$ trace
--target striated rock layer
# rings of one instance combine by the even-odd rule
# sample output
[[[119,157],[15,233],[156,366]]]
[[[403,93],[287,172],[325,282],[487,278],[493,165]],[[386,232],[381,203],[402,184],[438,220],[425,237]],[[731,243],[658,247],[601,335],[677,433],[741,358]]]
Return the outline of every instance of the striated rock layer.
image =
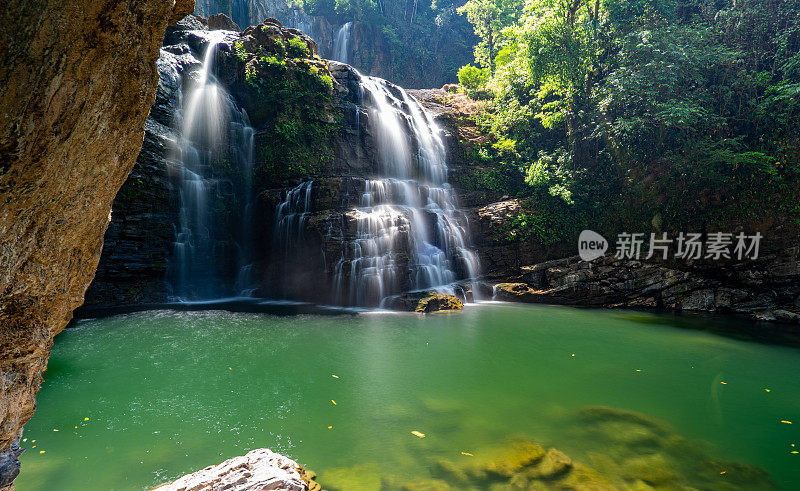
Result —
[[[193,10],[193,0],[22,1],[8,0],[0,11],[1,46],[0,99],[4,105],[0,120],[0,489],[9,488],[19,471],[17,444],[24,424],[34,415],[36,393],[41,383],[53,337],[65,327],[73,309],[80,305],[97,265],[114,195],[129,173],[142,144],[144,122],[153,101],[158,80],[155,63],[165,27]]]

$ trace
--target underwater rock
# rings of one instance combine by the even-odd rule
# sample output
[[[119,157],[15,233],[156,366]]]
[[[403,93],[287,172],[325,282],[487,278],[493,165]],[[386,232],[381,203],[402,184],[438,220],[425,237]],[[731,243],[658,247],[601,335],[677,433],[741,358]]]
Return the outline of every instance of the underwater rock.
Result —
[[[185,491],[205,489],[224,489],[234,491],[259,491],[263,490],[310,491],[320,490],[320,485],[313,480],[315,474],[305,469],[293,460],[264,448],[254,450],[243,456],[235,457],[218,464],[184,476],[172,482],[156,487],[160,491]]]

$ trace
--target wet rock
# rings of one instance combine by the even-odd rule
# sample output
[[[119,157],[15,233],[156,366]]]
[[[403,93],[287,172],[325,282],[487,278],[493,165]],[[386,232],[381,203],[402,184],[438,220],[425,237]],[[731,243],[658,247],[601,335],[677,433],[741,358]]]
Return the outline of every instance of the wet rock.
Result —
[[[502,283],[494,286],[494,299],[499,300],[517,302],[532,302],[535,300],[537,292],[525,283]]]
[[[225,461],[220,464],[208,467],[158,487],[159,491],[187,491],[203,489],[225,489],[235,491],[258,491],[272,489],[290,491],[306,491],[320,489],[319,485],[313,481],[314,474],[307,471],[295,461],[265,448],[254,450],[243,456],[235,457]]]
[[[776,258],[769,259],[764,263],[748,265],[752,270],[741,270],[732,275],[730,281],[710,271],[673,269],[663,264],[629,260],[619,260],[610,255],[589,263],[573,257],[524,266],[510,271],[509,282],[496,285],[495,290],[497,300],[537,303],[547,303],[601,307],[627,307],[669,309],[703,312],[721,312],[745,314],[759,320],[772,321],[800,325],[800,310],[795,303],[800,287],[800,275],[796,274],[793,261],[781,262],[779,266],[769,266]],[[775,269],[776,273],[769,281],[772,287],[766,288],[768,279],[753,280],[760,268]],[[750,277],[749,284],[740,283],[741,276]],[[787,254],[794,254],[791,249]]]
[[[424,313],[459,310],[463,309],[463,303],[459,298],[454,295],[435,292],[414,292],[393,296],[384,300],[383,306],[391,310]]]

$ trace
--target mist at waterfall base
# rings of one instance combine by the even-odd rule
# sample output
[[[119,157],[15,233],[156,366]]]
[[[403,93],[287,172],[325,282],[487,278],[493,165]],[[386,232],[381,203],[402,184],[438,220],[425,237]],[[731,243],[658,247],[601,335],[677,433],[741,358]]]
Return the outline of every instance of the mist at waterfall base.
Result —
[[[306,254],[303,248],[308,217],[315,211],[312,206],[313,181],[306,181],[287,191],[276,209],[271,262],[283,264],[282,281],[302,281],[304,269],[324,269],[324,264],[335,264],[327,286],[331,293],[325,298],[337,306],[377,307],[389,296],[408,291],[432,290],[453,293],[478,290],[455,285],[456,281],[475,279],[479,271],[477,256],[470,248],[467,218],[458,208],[454,192],[447,182],[446,152],[441,130],[428,112],[402,89],[377,78],[361,76],[361,106],[365,108],[377,149],[376,176],[366,180],[356,207],[345,213],[343,219],[355,222],[355,236],[343,236],[341,257],[318,257],[318,250]],[[264,246],[253,243],[251,229],[257,225],[250,216],[253,203],[254,132],[245,113],[214,76],[214,57],[223,33],[203,33],[208,39],[202,67],[184,103],[179,159],[180,219],[169,276],[176,296],[180,300],[214,299],[226,296],[253,294],[259,279],[253,277],[254,248]],[[237,223],[221,223],[214,211],[226,196],[238,206]],[[246,178],[238,184],[219,178],[220,162],[231,160]],[[233,245],[221,249],[217,231],[222,228],[232,228]],[[346,57],[350,25],[344,25],[341,43],[337,48]],[[279,286],[265,295],[296,300]],[[239,271],[233,283],[222,271],[229,271],[233,257]]]
[[[143,489],[264,446],[283,453],[318,472],[325,489],[380,490],[380,480],[398,477],[403,481],[431,476],[441,458],[461,463],[465,451],[479,457],[514,434],[560,450],[575,460],[596,467],[619,451],[604,435],[575,415],[590,405],[632,410],[664,421],[689,440],[680,447],[684,466],[698,448],[717,461],[713,474],[722,485],[742,470],[728,460],[763,467],[786,490],[800,487],[799,455],[790,453],[800,442],[800,380],[795,376],[800,354],[796,349],[735,340],[677,326],[700,328],[731,323],[730,319],[678,318],[653,314],[513,304],[478,304],[454,314],[426,316],[386,313],[339,316],[276,316],[244,313],[152,311],[81,322],[57,336],[34,418],[26,425],[18,490]],[[631,444],[634,457],[662,455],[658,442],[619,423],[619,440]],[[690,485],[696,477],[679,473]],[[419,439],[410,431],[421,431],[427,437]]]

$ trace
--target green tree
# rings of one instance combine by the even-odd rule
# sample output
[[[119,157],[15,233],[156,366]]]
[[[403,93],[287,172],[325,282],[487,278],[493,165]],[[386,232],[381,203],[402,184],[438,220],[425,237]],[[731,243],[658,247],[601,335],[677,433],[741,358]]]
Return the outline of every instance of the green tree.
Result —
[[[465,5],[457,9],[459,13],[466,16],[469,22],[473,25],[475,33],[480,40],[474,51],[476,60],[482,67],[489,67],[491,74],[495,73],[495,58],[505,39],[504,28],[514,24],[522,13],[524,0],[468,0]]]

